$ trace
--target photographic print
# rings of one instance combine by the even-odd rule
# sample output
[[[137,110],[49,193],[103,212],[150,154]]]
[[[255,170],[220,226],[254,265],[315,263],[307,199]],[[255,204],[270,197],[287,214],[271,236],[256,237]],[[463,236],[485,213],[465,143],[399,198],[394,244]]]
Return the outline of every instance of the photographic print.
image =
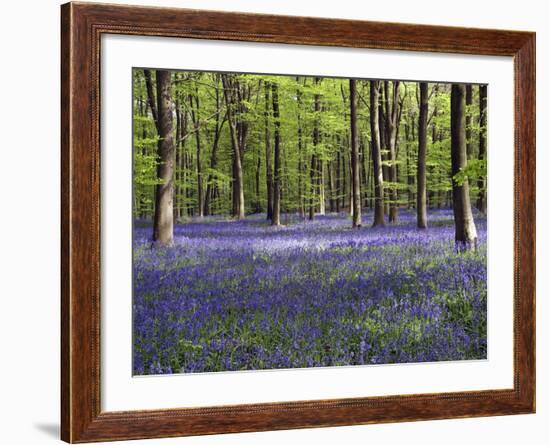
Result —
[[[384,79],[360,79],[134,68],[132,72],[133,102],[133,375],[148,375],[472,360],[487,359],[487,85]]]

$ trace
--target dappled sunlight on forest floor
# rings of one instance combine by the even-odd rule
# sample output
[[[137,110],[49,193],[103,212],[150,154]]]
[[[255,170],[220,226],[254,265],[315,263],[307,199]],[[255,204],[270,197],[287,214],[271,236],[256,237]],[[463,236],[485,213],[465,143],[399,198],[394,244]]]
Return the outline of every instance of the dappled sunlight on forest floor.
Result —
[[[417,229],[415,211],[400,210],[398,224],[371,229],[372,213],[364,213],[362,229],[351,229],[351,219],[346,215],[316,216],[312,222],[295,215],[281,215],[281,227],[272,227],[263,215],[252,215],[241,221],[210,217],[190,220],[174,228],[174,248],[151,249],[151,224],[136,220],[134,231],[134,374],[200,372],[475,359],[486,359],[486,221],[478,214],[476,221],[479,239],[477,252],[457,253],[455,249],[453,213],[447,209],[429,211],[427,231]]]

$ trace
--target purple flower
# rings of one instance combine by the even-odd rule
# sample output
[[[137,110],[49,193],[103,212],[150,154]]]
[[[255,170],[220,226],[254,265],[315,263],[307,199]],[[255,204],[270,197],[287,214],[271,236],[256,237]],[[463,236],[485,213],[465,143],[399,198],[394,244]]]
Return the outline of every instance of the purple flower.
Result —
[[[415,214],[402,210],[399,225],[371,229],[351,230],[349,218],[338,215],[319,217],[308,223],[292,215],[285,226],[274,228],[268,225],[264,215],[254,215],[243,221],[227,221],[213,216],[175,227],[175,247],[166,249],[150,249],[151,226],[136,220],[134,232],[134,259],[133,344],[134,374],[169,374],[175,372],[199,372],[458,360],[487,358],[486,224],[483,218],[476,219],[479,249],[474,253],[456,253],[452,210],[434,210],[429,213],[429,230],[416,230]],[[367,221],[373,217],[368,211],[363,220]]]

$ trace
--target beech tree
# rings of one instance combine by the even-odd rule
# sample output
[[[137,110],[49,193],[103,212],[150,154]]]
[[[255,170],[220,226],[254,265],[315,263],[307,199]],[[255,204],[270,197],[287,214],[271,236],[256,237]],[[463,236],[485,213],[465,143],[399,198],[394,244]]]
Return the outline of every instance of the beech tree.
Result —
[[[216,194],[218,191],[218,187],[215,181],[215,174],[218,162],[218,150],[223,128],[227,118],[227,113],[222,110],[222,101],[219,86],[220,82],[218,74],[215,78],[214,88],[215,106],[215,122],[214,133],[211,152],[210,163],[210,170],[208,175],[204,206],[204,215],[211,215],[211,203],[214,199]]]
[[[372,153],[374,175],[375,191],[374,217],[373,226],[384,226],[384,187],[382,165],[380,141],[379,116],[378,112],[379,94],[379,81],[370,81],[370,121]]]
[[[244,219],[245,215],[244,188],[243,180],[242,157],[244,139],[242,134],[239,130],[238,116],[236,110],[237,93],[236,89],[238,88],[237,82],[234,78],[226,74],[222,74],[222,80],[227,109],[227,113],[230,130],[231,142],[233,149],[233,216],[238,219]]]
[[[321,110],[320,95],[317,91],[314,94],[314,118],[313,139],[314,151],[311,156],[310,177],[310,190],[309,213],[309,220],[313,220],[315,215],[316,197],[320,196],[319,179],[319,170],[318,172],[319,164],[317,154],[317,147],[320,142],[320,131],[319,114]],[[318,87],[321,78],[315,77],[315,87]]]
[[[479,99],[480,121],[479,147],[478,160],[481,162],[485,161],[486,151],[486,138],[487,116],[487,85],[479,85]],[[481,213],[486,214],[487,210],[486,187],[486,182],[484,174],[479,174],[478,187],[477,208]]]
[[[196,167],[197,189],[197,195],[198,199],[197,203],[198,215],[201,219],[204,215],[204,203],[203,188],[202,167],[201,154],[200,111],[200,103],[197,89],[194,93],[189,95],[189,106],[193,123],[196,145]]]
[[[266,182],[267,204],[267,219],[272,220],[273,218],[273,170],[271,162],[272,160],[271,146],[270,125],[269,126],[271,110],[270,109],[271,106],[270,101],[270,92],[271,88],[270,84],[267,80],[265,83],[265,105],[264,114],[265,148]]]
[[[459,180],[456,176],[467,167],[467,160],[465,118],[465,86],[462,84],[453,84],[451,92],[451,159],[453,180],[452,185],[453,208],[455,227],[455,241],[458,250],[475,250],[477,242],[477,233],[471,209],[468,178],[464,177]]]
[[[280,205],[281,193],[281,164],[280,141],[280,120],[279,109],[278,86],[275,82],[272,85],[272,101],[274,125],[274,170],[273,193],[273,208],[272,225],[280,225],[280,211],[281,203]]]
[[[427,228],[427,201],[426,178],[426,163],[427,141],[428,109],[428,84],[422,81],[419,86],[420,88],[420,97],[418,125],[418,149],[417,172],[417,191],[416,196],[417,202],[416,206],[417,214],[417,226],[422,229]]]
[[[173,176],[174,172],[174,149],[172,127],[172,97],[171,72],[164,70],[156,70],[157,96],[157,110],[152,107],[153,115],[157,115],[158,147],[158,156],[157,177],[159,182],[156,187],[153,241],[163,246],[170,246],[173,242],[173,206],[174,184]],[[150,103],[154,105],[154,100],[151,96]]]
[[[359,165],[359,137],[357,125],[357,110],[358,102],[355,79],[350,79],[349,83],[350,95],[350,117],[351,139],[351,158],[352,180],[352,227],[357,228],[361,227],[361,197],[360,188]]]
[[[400,82],[396,81],[392,82],[391,95],[388,81],[384,81],[384,106],[385,138],[386,148],[388,155],[388,178],[390,187],[389,194],[389,223],[396,223],[398,216],[397,162],[396,147],[400,113],[398,104],[399,88]]]
[[[466,141],[466,145],[467,159],[469,160],[473,158],[473,146],[472,134],[473,136],[472,127],[472,116],[473,112],[472,108],[473,104],[473,86],[470,84],[466,84],[465,87],[465,121]]]

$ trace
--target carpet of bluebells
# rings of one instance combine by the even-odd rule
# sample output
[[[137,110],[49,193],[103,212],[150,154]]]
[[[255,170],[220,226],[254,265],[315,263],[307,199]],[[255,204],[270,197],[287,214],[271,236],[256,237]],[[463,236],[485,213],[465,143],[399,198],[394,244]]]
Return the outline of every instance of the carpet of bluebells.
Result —
[[[173,248],[151,249],[151,224],[136,220],[134,231],[133,371],[137,375],[395,363],[485,359],[487,354],[486,222],[476,216],[479,239],[477,252],[456,253],[452,210],[429,211],[429,230],[417,230],[415,214],[402,210],[398,225],[371,229],[372,213],[363,214],[364,228],[352,231],[349,217],[342,215],[318,216],[312,223],[294,216],[283,216],[283,227],[271,227],[262,215],[253,215],[242,221],[230,221],[214,217],[175,226],[175,244]]]

